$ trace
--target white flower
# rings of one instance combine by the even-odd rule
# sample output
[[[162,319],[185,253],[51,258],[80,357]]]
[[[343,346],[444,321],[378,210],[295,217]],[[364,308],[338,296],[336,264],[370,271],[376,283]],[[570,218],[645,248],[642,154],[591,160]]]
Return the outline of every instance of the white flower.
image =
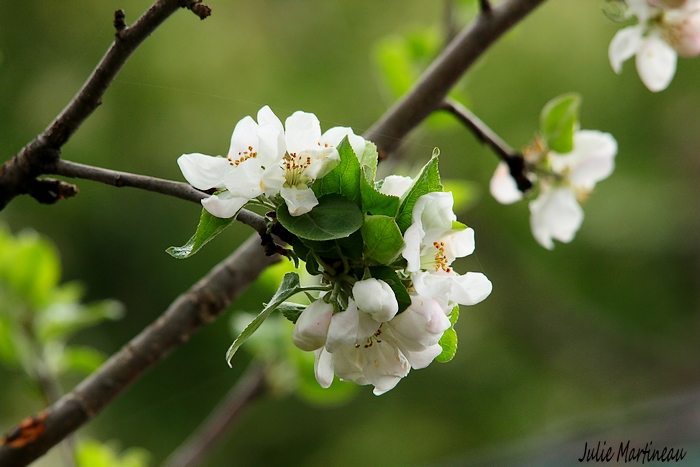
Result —
[[[511,176],[509,166],[504,162],[499,163],[495,172],[490,181],[490,192],[495,199],[502,204],[511,204],[523,199],[523,194],[518,188],[515,179]]]
[[[271,165],[284,154],[283,129],[281,123],[269,107],[265,106],[258,113],[258,124],[249,115],[237,123],[232,134],[230,148],[226,157],[214,157],[198,153],[182,155],[177,161],[186,180],[194,187],[204,191],[213,188],[220,190],[228,188],[228,190],[202,200],[202,205],[214,216],[225,218],[234,216],[246,202],[262,193],[261,182],[253,185],[246,183],[230,186],[226,182],[233,173],[260,170],[260,166]],[[243,176],[238,178],[245,182],[250,182],[250,178]]]
[[[372,278],[356,282],[353,286],[353,296],[358,308],[371,316],[376,321],[381,323],[392,319],[396,314],[398,310],[398,303],[395,294],[389,285],[385,282],[381,280]]]
[[[470,227],[462,230],[452,228],[457,218],[453,212],[453,198],[450,192],[433,192],[421,196],[414,205],[412,216],[413,224],[405,231],[404,238],[406,245],[401,254],[408,261],[407,271],[413,273],[422,270],[430,270],[434,272],[441,270],[447,272],[451,271],[450,265],[455,258],[466,256],[474,252],[474,232]]]
[[[306,307],[299,316],[295,324],[292,336],[293,343],[302,350],[309,351],[315,350],[325,345],[329,327],[334,310],[332,305],[321,299],[318,299]]]
[[[584,217],[583,211],[578,202],[575,194],[571,189],[564,187],[551,189],[544,187],[538,198],[529,204],[531,215],[530,220],[532,233],[536,240],[544,247],[550,250],[554,248],[553,239],[566,243],[571,241],[580,227]]]
[[[352,132],[344,128],[330,130],[321,136],[320,124],[315,114],[298,111],[285,120],[284,142],[286,151],[280,152],[277,160],[265,165],[250,166],[250,170],[230,172],[225,179],[226,187],[233,191],[238,187],[244,188],[248,194],[280,194],[287,204],[291,215],[297,216],[308,212],[319,203],[310,186],[313,181],[326,175],[339,162],[339,156],[335,146],[341,141],[336,139]],[[353,140],[357,144],[357,136]]]
[[[636,67],[640,77],[649,90],[656,92],[667,88],[675,73],[678,55],[685,57],[693,57],[700,54],[700,2],[694,0],[662,2],[656,1],[652,4],[644,0],[627,0],[630,11],[639,19],[639,24],[627,27],[617,32],[611,42],[608,53],[612,68],[617,74],[621,72],[623,62],[636,54]]]

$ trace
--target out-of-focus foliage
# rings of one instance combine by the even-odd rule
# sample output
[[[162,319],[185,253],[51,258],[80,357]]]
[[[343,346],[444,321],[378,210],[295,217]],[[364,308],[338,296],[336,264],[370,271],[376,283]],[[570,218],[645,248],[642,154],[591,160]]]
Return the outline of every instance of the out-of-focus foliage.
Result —
[[[391,393],[378,398],[362,391],[346,405],[322,411],[292,398],[260,400],[250,408],[207,465],[345,466],[350,465],[395,466],[457,464],[477,453],[533,438],[543,439],[570,431],[609,428],[627,417],[610,418],[611,410],[700,385],[700,301],[698,277],[700,262],[699,160],[700,136],[700,60],[679,60],[673,83],[663,92],[651,95],[630,66],[619,77],[610,68],[606,50],[619,25],[605,17],[599,0],[548,0],[476,62],[460,86],[469,96],[470,109],[515,149],[528,144],[539,125],[537,114],[545,103],[564,91],[582,94],[584,126],[612,133],[620,144],[614,173],[584,205],[586,218],[574,241],[547,252],[532,239],[525,203],[502,207],[488,195],[488,182],[499,160],[460,126],[420,128],[403,144],[404,175],[414,174],[438,145],[441,150],[440,172],[445,178],[472,181],[483,195],[477,204],[457,213],[460,221],[476,229],[477,254],[456,267],[483,271],[495,285],[492,295],[479,306],[462,310],[457,325],[460,350],[452,362],[416,372]],[[373,60],[373,47],[388,37],[441,26],[444,3],[420,0],[252,1],[214,1],[212,17],[202,22],[185,10],[176,13],[138,49],[106,94],[101,105],[62,150],[68,160],[182,181],[175,159],[183,153],[225,154],[234,123],[268,103],[282,119],[298,109],[314,112],[325,127],[348,125],[359,133],[375,121],[391,103]],[[130,313],[118,323],[108,322],[74,336],[73,342],[113,353],[166,309],[171,302],[253,232],[244,226],[230,227],[187,262],[175,260],[162,251],[191,237],[202,207],[143,191],[77,180],[81,194],[50,207],[26,197],[17,198],[0,214],[15,232],[28,226],[53,238],[62,254],[65,278],[86,283],[86,302],[112,296],[126,304]],[[150,0],[107,0],[102,2],[25,0],[18,15],[16,2],[0,2],[0,151],[6,160],[46,127],[79,88],[113,39],[113,11],[124,7],[129,23],[150,6]],[[222,359],[231,338],[227,321],[211,324],[121,396],[85,429],[97,437],[147,447],[157,462],[166,458],[228,391],[247,363],[242,351],[232,371]],[[0,428],[7,429],[40,405],[27,398],[22,374],[0,367]],[[231,307],[257,311],[261,300],[271,297],[270,288],[258,283]],[[392,158],[381,163],[378,171],[391,171]]]
[[[151,456],[146,450],[139,448],[130,448],[120,453],[111,443],[103,443],[93,440],[84,440],[78,444],[75,455],[77,467],[146,467],[150,464],[149,460]]]

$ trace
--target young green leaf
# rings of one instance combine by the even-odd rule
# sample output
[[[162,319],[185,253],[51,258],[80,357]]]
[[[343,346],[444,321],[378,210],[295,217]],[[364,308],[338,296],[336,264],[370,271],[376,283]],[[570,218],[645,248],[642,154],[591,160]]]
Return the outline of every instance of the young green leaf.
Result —
[[[399,209],[396,222],[403,233],[411,225],[413,208],[417,200],[423,195],[432,192],[440,192],[443,190],[438,169],[438,157],[432,157],[428,163],[423,168],[404,197]]]
[[[220,233],[235,220],[235,216],[230,218],[220,218],[212,215],[206,209],[202,209],[200,220],[195,233],[186,244],[180,247],[170,247],[165,251],[176,259],[185,259],[195,254],[207,243]]]
[[[550,149],[562,154],[570,152],[573,148],[573,136],[578,126],[581,99],[580,95],[573,93],[569,93],[557,97],[547,103],[542,110],[540,117],[540,124],[542,135],[546,141]]]
[[[81,329],[95,325],[106,320],[119,320],[124,314],[124,305],[116,300],[104,300],[84,305],[77,303],[54,303],[37,316],[35,324],[37,337],[44,343],[54,340],[65,340],[73,334]]]
[[[337,239],[347,237],[360,228],[363,222],[363,216],[357,204],[344,196],[337,194],[328,194],[319,198],[319,204],[308,213],[297,216],[291,216],[285,203],[277,209],[277,219],[289,232],[304,239],[320,241]]]
[[[376,145],[370,141],[366,141],[365,146],[364,152],[360,158],[360,163],[363,168],[367,167],[368,172],[367,173],[371,176],[370,180],[374,180],[378,163],[378,153]]]
[[[449,316],[451,327],[445,331],[439,342],[439,343],[442,348],[442,352],[435,359],[437,362],[444,363],[451,361],[456,354],[458,342],[457,334],[454,328],[454,326],[458,319],[459,315],[459,306],[455,306]]]
[[[331,193],[341,194],[347,198],[359,204],[360,200],[360,162],[354,152],[346,135],[337,147],[337,150],[340,156],[340,163],[330,172],[323,177],[316,180],[312,187],[317,197]]]
[[[395,217],[398,211],[400,200],[398,197],[384,194],[378,191],[374,186],[370,169],[367,167],[362,167],[363,176],[361,178],[361,185],[362,209],[363,213],[369,213],[375,215],[383,215]]]
[[[82,373],[88,375],[96,370],[103,364],[107,357],[104,353],[91,347],[83,346],[71,346],[64,349],[60,358],[58,372],[62,374],[69,371],[73,371]]]
[[[300,314],[305,310],[307,305],[300,304],[291,302],[283,302],[276,308],[281,312],[284,317],[295,324]]]
[[[240,334],[234,341],[226,353],[226,361],[231,367],[231,360],[235,353],[245,340],[251,336],[260,326],[269,315],[283,302],[301,290],[301,288],[298,274],[294,272],[287,272],[284,276],[282,281],[278,289],[269,302],[257,316],[253,320]]]
[[[396,273],[391,267],[383,266],[369,268],[371,277],[382,280],[388,284],[393,290],[399,305],[398,313],[403,312],[411,303],[411,299],[407,290]]]
[[[365,253],[366,257],[373,260],[382,265],[388,265],[395,261],[403,249],[405,245],[401,232],[393,217],[378,215],[373,216],[365,216],[365,221],[362,226],[361,231],[365,246]]]

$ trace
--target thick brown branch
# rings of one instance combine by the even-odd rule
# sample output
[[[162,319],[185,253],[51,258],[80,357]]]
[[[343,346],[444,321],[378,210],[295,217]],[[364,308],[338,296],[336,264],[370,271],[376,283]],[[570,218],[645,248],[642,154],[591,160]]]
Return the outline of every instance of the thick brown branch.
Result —
[[[146,328],[109,359],[102,367],[81,383],[72,391],[46,410],[42,416],[43,431],[34,441],[14,448],[9,442],[0,446],[0,464],[4,467],[15,467],[24,466],[36,459],[58,442],[98,414],[110,402],[148,370],[161,361],[172,351],[184,343],[200,328],[216,319],[236,297],[240,295],[265,267],[279,261],[279,256],[266,257],[259,247],[257,237],[251,237],[234,253],[218,265],[188,291],[176,299],[159,319]]]
[[[479,15],[473,23],[465,28],[444,50],[423,74],[411,90],[388,111],[364,134],[365,138],[376,143],[381,153],[388,154],[397,149],[404,137],[423,120],[440,106],[449,91],[469,68],[485,51],[492,44],[511,27],[542,3],[545,0],[505,0],[492,9],[490,13]]]
[[[236,421],[247,405],[265,393],[266,385],[265,372],[263,368],[253,364],[229,392],[219,405],[213,410],[209,416],[185,442],[172,453],[164,463],[163,467],[195,467],[201,464],[206,458],[210,451],[226,433]]]
[[[450,112],[461,121],[464,125],[470,129],[481,142],[489,146],[503,161],[507,163],[512,177],[515,179],[518,187],[523,193],[532,187],[532,183],[527,177],[527,168],[523,156],[517,152],[506,143],[482,121],[468,109],[459,103],[451,99],[447,99],[441,104],[440,109]]]
[[[77,94],[42,134],[38,136],[0,168],[0,211],[17,195],[29,193],[34,179],[40,175],[51,171],[59,159],[61,148],[86,119],[100,104],[103,95],[129,57],[146,38],[175,11],[183,6],[195,10],[192,5],[182,4],[180,0],[158,0],[130,27],[119,28],[125,24],[123,17],[115,16],[115,25],[118,29],[115,40],[91,75]]]

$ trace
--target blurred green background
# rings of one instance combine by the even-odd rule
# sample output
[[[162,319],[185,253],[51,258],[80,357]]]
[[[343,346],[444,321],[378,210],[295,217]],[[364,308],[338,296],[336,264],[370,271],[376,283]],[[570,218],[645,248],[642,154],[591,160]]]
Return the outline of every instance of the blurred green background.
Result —
[[[624,408],[658,397],[691,390],[700,383],[700,313],[698,297],[700,254],[700,130],[700,60],[681,60],[670,89],[655,95],[642,86],[631,61],[617,77],[608,65],[607,46],[620,26],[604,17],[601,0],[549,0],[495,46],[472,69],[458,88],[474,112],[514,147],[526,146],[537,127],[540,108],[550,99],[569,90],[583,94],[582,128],[612,132],[619,144],[616,172],[585,203],[586,220],[573,242],[546,252],[531,237],[526,203],[502,207],[488,195],[488,182],[498,160],[463,128],[439,118],[417,129],[405,144],[401,162],[386,165],[408,176],[439,146],[443,178],[471,180],[481,189],[478,203],[457,215],[476,231],[477,253],[456,266],[459,271],[483,271],[495,285],[492,295],[482,304],[462,310],[457,328],[461,347],[452,363],[414,372],[388,394],[376,398],[366,386],[346,405],[329,409],[314,407],[294,397],[256,401],[206,465],[366,466],[457,465],[519,443],[623,426],[630,418]],[[209,0],[214,14],[203,22],[187,11],[177,12],[138,49],[104,97],[103,103],[64,148],[63,157],[72,161],[183,181],[175,160],[183,153],[225,154],[234,123],[267,104],[283,119],[298,109],[316,113],[324,129],[341,124],[363,133],[393,102],[374,58],[376,45],[391,35],[405,35],[433,27],[439,40],[444,6],[442,1]],[[111,354],[162,312],[177,295],[191,285],[252,232],[246,225],[229,229],[191,259],[179,262],[163,252],[169,246],[183,244],[194,231],[201,210],[193,204],[151,193],[78,180],[79,196],[47,207],[27,197],[16,198],[0,215],[13,232],[31,228],[53,239],[61,253],[65,280],[80,280],[87,286],[87,301],[114,298],[126,304],[126,317],[79,334],[73,341]],[[130,23],[151,4],[146,0],[0,2],[0,152],[6,160],[49,124],[82,84],[113,39],[112,11],[123,7]],[[222,358],[231,340],[227,316],[206,328],[133,386],[80,433],[150,450],[156,466],[194,429],[242,373],[249,355],[237,354],[232,371]],[[0,432],[42,407],[20,373],[0,367]],[[269,288],[254,286],[228,310],[258,310]],[[63,385],[69,389],[78,379],[67,378]],[[37,465],[58,465],[50,458]]]

